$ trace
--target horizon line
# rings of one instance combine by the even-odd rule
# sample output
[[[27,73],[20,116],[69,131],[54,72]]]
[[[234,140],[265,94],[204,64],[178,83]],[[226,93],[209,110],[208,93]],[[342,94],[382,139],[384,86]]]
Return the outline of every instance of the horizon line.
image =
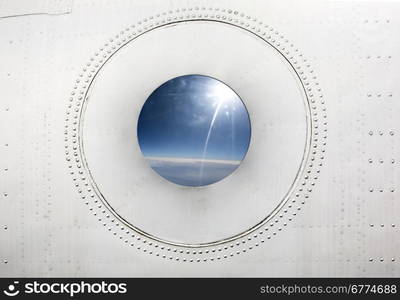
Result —
[[[229,160],[213,159],[193,158],[188,158],[170,157],[166,157],[148,156],[144,156],[146,160],[162,161],[169,162],[183,163],[186,162],[198,162],[219,163],[224,164],[239,165],[241,162],[241,160]]]

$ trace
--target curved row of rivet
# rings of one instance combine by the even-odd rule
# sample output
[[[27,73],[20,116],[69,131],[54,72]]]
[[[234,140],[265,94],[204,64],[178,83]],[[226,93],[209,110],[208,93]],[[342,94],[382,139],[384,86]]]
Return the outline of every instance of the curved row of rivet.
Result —
[[[99,48],[84,66],[76,81],[70,96],[65,121],[65,153],[69,169],[78,192],[91,212],[105,228],[127,244],[149,254],[176,261],[191,262],[197,262],[216,261],[244,253],[260,245],[273,237],[291,222],[306,202],[318,178],[324,157],[327,135],[327,117],[325,103],[320,86],[311,66],[299,50],[277,31],[257,19],[230,9],[195,7],[161,13],[145,19],[125,28]],[[310,111],[311,127],[310,147],[305,167],[293,192],[289,199],[275,215],[261,227],[236,240],[215,246],[193,248],[189,247],[168,244],[151,239],[122,224],[109,208],[97,196],[92,185],[89,173],[85,168],[82,162],[82,154],[79,143],[79,129],[81,112],[90,83],[109,57],[121,47],[138,36],[152,29],[180,21],[194,21],[196,20],[218,21],[241,27],[252,32],[279,51],[289,62],[299,77],[304,88]]]

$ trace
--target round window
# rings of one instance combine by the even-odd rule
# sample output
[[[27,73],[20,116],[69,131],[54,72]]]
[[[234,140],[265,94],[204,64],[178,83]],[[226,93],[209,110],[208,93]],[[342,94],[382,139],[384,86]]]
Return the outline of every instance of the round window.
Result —
[[[212,184],[221,180],[236,170],[246,155],[250,143],[251,127],[248,113],[244,104],[236,93],[228,86],[222,82],[211,77],[199,75],[186,75],[169,80],[154,90],[143,106],[139,116],[137,130],[138,141],[143,154],[150,165],[159,175],[172,182],[180,185],[197,187]]]

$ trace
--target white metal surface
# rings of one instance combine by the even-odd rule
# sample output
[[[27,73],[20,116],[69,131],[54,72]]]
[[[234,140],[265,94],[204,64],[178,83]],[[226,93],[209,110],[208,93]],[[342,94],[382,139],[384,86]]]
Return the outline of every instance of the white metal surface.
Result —
[[[76,1],[63,1],[58,8],[63,14],[28,15],[36,11],[22,0],[19,7],[2,0],[0,7],[9,7],[1,15],[24,14],[0,19],[0,80],[1,84],[0,181],[0,276],[400,276],[399,166],[400,92],[399,88],[400,6],[397,2],[269,1]],[[194,188],[180,187],[165,182],[146,165],[136,141],[136,122],[141,106],[152,91],[168,79],[185,74],[204,74],[223,80],[238,93],[248,108],[252,124],[251,146],[243,164],[232,176],[210,187]]]

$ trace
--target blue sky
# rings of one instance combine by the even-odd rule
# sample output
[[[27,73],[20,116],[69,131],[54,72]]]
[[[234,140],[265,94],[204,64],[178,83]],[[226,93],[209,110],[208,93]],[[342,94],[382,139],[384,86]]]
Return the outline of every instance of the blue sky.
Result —
[[[245,107],[240,99],[228,86],[217,80],[206,76],[196,75],[186,75],[169,80],[154,91],[149,97],[143,107],[139,117],[137,131],[140,147],[145,157],[160,157],[195,158],[225,160],[242,160],[247,151],[250,139],[251,129],[248,114]]]

